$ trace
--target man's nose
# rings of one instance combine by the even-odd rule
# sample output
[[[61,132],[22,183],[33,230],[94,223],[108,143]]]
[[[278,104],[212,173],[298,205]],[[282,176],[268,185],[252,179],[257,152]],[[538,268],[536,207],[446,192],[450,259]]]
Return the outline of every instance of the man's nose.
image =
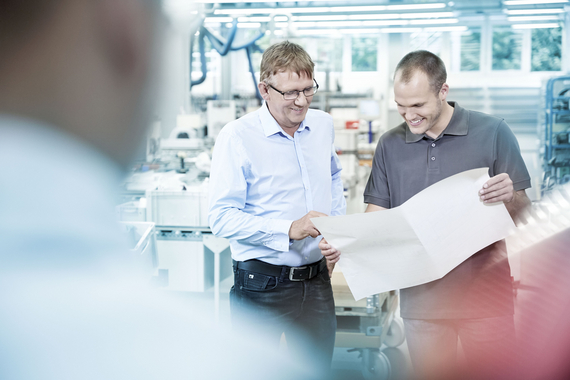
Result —
[[[304,94],[303,92],[300,92],[298,97],[296,98],[295,103],[295,104],[299,106],[303,106],[307,104],[308,103],[308,99],[307,98]]]
[[[416,115],[413,111],[407,108],[404,111],[403,115],[406,120],[414,120]]]

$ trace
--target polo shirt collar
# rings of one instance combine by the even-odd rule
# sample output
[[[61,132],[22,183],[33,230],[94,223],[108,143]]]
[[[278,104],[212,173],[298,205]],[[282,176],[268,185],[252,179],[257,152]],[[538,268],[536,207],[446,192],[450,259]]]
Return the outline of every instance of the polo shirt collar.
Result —
[[[259,111],[260,119],[265,136],[268,137],[275,134],[280,133],[287,136],[281,127],[271,114],[265,101]],[[310,129],[306,123],[307,119],[305,118],[302,122],[297,131],[302,131],[306,129]]]
[[[449,101],[448,103],[455,108],[451,119],[448,125],[444,131],[443,131],[442,135],[453,135],[458,136],[467,135],[468,131],[468,114],[463,108],[459,106],[457,102]],[[417,142],[421,140],[425,137],[430,138],[425,135],[427,134],[417,135],[412,133],[408,126],[405,122],[406,132],[406,143],[413,143]]]

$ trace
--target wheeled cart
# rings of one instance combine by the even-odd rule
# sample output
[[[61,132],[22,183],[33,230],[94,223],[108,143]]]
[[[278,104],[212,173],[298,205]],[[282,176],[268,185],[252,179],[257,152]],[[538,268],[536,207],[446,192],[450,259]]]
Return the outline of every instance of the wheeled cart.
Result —
[[[336,347],[344,347],[359,351],[362,359],[361,370],[365,379],[389,380],[391,375],[391,366],[387,356],[379,350],[383,343],[389,347],[396,347],[402,344],[405,339],[404,329],[402,320],[395,316],[395,312],[398,306],[398,293],[394,291],[377,294],[358,301],[354,300],[343,275],[340,271],[335,271],[331,279],[333,290],[337,317]]]

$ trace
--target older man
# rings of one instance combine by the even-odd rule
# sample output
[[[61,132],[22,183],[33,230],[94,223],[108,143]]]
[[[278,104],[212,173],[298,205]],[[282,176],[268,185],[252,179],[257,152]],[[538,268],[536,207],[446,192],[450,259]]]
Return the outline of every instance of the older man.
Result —
[[[286,41],[271,46],[264,52],[261,64],[259,90],[265,102],[260,109],[226,125],[218,136],[213,155],[210,188],[210,226],[216,235],[229,238],[234,262],[235,282],[230,295],[234,322],[241,325],[240,319],[251,321],[272,340],[277,343],[281,334],[285,333],[289,349],[296,357],[308,359],[321,374],[330,366],[334,343],[336,323],[331,285],[326,263],[318,248],[319,233],[309,219],[326,215],[339,215],[345,212],[345,203],[340,175],[341,168],[333,146],[334,135],[332,118],[324,112],[308,109],[319,86],[313,78],[314,64],[310,57],[299,45]]]

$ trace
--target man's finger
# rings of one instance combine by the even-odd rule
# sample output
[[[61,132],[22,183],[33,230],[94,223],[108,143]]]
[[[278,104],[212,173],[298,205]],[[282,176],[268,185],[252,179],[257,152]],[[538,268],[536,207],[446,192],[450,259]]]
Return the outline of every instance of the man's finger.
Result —
[[[485,189],[490,187],[504,180],[509,178],[508,174],[506,173],[502,173],[490,178],[483,186]]]

